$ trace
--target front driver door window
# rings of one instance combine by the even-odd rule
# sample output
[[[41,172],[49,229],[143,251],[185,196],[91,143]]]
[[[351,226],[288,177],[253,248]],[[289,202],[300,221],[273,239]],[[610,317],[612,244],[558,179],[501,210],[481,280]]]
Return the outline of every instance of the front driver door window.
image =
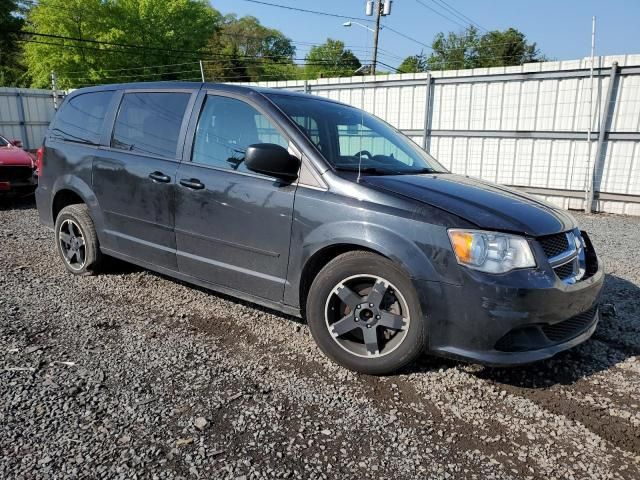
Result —
[[[237,99],[228,97],[213,97],[209,96],[205,103],[197,126],[191,160],[195,163],[246,172],[248,171],[243,163],[246,149],[249,145],[259,143],[273,143],[288,148],[288,142],[284,136],[280,134],[269,119],[250,105]]]

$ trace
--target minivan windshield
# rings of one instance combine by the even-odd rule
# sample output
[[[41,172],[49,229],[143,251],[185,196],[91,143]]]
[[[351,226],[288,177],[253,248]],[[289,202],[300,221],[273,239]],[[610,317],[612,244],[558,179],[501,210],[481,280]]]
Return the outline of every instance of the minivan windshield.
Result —
[[[307,137],[318,149],[335,170],[359,172],[364,174],[389,175],[446,172],[444,167],[412,141],[387,123],[368,113],[354,107],[320,99],[275,93],[270,93],[269,97],[288,117],[296,123]]]

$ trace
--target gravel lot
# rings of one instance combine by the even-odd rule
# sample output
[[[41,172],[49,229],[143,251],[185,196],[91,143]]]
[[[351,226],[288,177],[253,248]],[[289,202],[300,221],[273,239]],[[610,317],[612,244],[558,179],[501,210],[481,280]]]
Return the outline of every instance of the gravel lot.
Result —
[[[552,360],[525,368],[492,369],[426,357],[397,376],[377,378],[354,374],[331,364],[316,348],[305,325],[294,319],[116,262],[107,274],[80,278],[67,274],[55,252],[52,232],[39,225],[33,202],[20,200],[0,208],[0,478],[388,478],[533,478],[640,478],[640,270],[638,261],[640,217],[577,215],[607,265],[608,276],[603,301],[616,305],[617,314],[604,317],[591,341]]]

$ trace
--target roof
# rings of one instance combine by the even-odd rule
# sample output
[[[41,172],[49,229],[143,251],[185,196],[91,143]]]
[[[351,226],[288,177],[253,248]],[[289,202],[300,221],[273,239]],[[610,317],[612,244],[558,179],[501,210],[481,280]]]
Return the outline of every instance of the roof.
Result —
[[[204,82],[160,81],[158,82],[141,82],[109,84],[88,87],[84,87],[73,91],[68,96],[74,96],[80,93],[115,90],[148,89],[162,88],[163,89],[189,89],[214,88],[223,91],[242,93],[255,92],[264,95],[275,94],[300,97],[311,97],[318,100],[341,104],[342,103],[328,98],[290,90],[270,88],[243,84]]]

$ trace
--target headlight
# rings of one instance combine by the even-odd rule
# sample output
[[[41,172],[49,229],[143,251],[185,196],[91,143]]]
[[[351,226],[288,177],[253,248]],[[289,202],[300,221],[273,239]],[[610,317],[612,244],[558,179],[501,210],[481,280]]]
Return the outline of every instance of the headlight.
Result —
[[[471,230],[449,229],[448,234],[458,263],[467,267],[489,273],[502,273],[521,268],[535,267],[536,263],[529,245],[526,239],[518,236],[494,232]]]

